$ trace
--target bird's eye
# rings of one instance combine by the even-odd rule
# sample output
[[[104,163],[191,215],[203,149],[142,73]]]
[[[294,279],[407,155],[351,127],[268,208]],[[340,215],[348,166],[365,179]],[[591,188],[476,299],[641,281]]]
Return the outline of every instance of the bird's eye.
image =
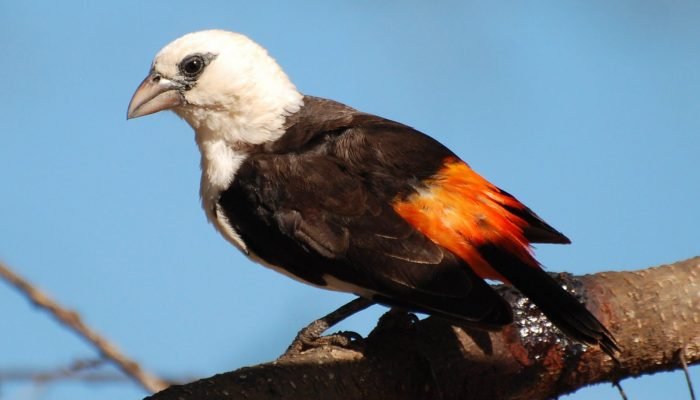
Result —
[[[186,58],[180,63],[179,67],[183,75],[189,78],[193,78],[198,76],[202,71],[206,64],[205,59],[200,55],[194,55]]]

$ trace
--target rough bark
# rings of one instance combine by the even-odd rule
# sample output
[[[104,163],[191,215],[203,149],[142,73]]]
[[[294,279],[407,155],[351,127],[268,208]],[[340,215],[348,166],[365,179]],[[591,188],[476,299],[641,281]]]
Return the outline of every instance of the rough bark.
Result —
[[[542,317],[531,304],[512,289],[499,288],[514,306],[517,322],[499,332],[486,332],[466,327],[453,327],[434,317],[417,322],[404,314],[393,312],[384,316],[359,350],[332,348],[315,349],[293,357],[282,358],[274,362],[244,368],[180,386],[174,386],[148,398],[152,400],[221,399],[301,399],[324,398],[365,399],[545,399],[571,392],[586,385],[679,368],[681,351],[689,364],[700,362],[700,256],[683,262],[632,272],[608,272],[576,277],[564,274],[558,276],[569,289],[576,293],[613,333],[623,349],[618,363],[594,347],[586,347],[567,340]]]

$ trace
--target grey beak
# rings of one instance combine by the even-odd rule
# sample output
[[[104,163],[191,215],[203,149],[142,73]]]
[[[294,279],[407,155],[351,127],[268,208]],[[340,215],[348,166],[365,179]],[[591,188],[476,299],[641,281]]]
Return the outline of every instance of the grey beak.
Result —
[[[184,103],[184,99],[179,90],[182,86],[177,83],[164,78],[156,73],[152,73],[144,79],[133,95],[128,107],[127,115],[127,119],[135,118],[147,115],[175,107]]]

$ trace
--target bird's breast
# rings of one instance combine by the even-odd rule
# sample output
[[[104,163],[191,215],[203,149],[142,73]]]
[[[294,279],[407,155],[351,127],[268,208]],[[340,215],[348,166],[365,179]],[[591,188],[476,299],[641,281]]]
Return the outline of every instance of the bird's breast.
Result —
[[[212,203],[218,198],[220,193],[228,189],[234,180],[236,173],[247,158],[247,154],[241,151],[235,149],[223,140],[209,140],[198,143],[201,154],[201,167],[202,173],[200,185],[200,194],[204,202]],[[210,206],[213,204],[205,204],[205,206]]]

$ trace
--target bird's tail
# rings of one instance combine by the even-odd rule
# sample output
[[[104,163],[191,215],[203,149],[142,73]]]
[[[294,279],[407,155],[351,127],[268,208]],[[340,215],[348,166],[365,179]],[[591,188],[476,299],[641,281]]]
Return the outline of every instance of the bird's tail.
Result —
[[[482,256],[495,270],[501,274],[520,291],[537,305],[540,310],[547,316],[549,320],[568,336],[578,341],[588,344],[597,344],[603,350],[614,358],[620,349],[614,337],[604,325],[582,304],[570,293],[563,288],[547,273],[538,267],[529,266],[520,258],[494,245],[483,245],[478,249]]]

